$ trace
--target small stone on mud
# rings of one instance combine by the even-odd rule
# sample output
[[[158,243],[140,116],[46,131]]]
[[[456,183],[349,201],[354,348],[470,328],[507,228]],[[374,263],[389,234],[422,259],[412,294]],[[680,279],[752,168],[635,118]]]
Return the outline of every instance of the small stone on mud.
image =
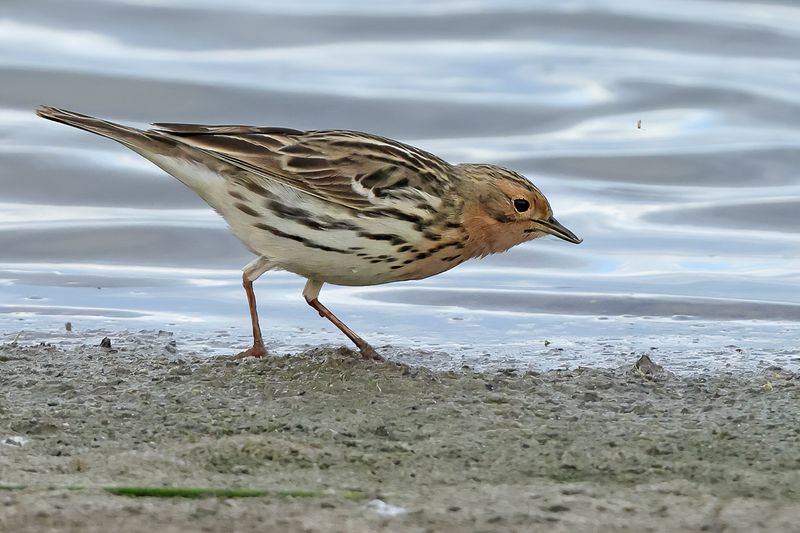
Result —
[[[597,393],[590,391],[583,393],[583,401],[586,402],[595,402],[599,400],[599,396]]]
[[[71,332],[72,330],[72,326],[71,322],[66,322],[65,325],[65,329],[67,332]]]
[[[111,341],[109,337],[104,337],[101,341],[99,346],[102,348],[110,349],[112,346]]]
[[[393,517],[401,515],[407,512],[407,510],[401,507],[389,504],[379,499],[373,499],[366,504],[366,508],[376,512],[378,515],[386,517]]]
[[[652,360],[647,354],[643,354],[634,365],[633,368],[634,373],[638,374],[646,379],[651,380],[657,377],[663,376],[665,372],[664,368],[652,361]]]
[[[28,441],[27,437],[19,436],[10,436],[3,439],[2,444],[9,446],[21,447],[25,445]]]

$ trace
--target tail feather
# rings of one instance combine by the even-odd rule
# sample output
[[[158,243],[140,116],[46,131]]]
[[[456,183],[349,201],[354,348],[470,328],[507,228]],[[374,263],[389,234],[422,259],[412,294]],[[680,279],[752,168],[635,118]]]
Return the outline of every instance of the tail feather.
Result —
[[[68,125],[115,140],[138,152],[144,151],[152,151],[160,145],[164,145],[165,139],[157,139],[146,131],[62,109],[50,106],[41,106],[36,109],[37,115],[43,118]]]
[[[115,140],[147,159],[195,191],[213,207],[219,211],[219,190],[224,184],[224,180],[220,173],[220,167],[233,168],[231,165],[202,150],[189,146],[161,131],[153,130],[148,131],[49,106],[41,106],[36,109],[37,115],[46,119],[65,124]],[[204,166],[208,171],[203,171]]]

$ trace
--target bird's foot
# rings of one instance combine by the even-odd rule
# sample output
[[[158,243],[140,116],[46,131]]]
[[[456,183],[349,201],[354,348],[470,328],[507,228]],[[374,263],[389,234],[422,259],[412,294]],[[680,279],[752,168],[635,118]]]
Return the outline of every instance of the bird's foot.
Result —
[[[367,360],[383,361],[385,360],[382,356],[378,354],[372,346],[366,343],[363,345],[359,346],[359,348],[362,359]]]
[[[268,352],[263,344],[256,344],[248,349],[232,357],[233,360],[237,360],[252,357],[257,358],[261,358],[267,356]]]

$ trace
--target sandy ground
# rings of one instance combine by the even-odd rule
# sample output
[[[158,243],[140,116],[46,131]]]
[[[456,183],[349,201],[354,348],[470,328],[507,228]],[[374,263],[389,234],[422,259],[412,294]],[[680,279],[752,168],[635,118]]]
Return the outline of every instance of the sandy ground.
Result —
[[[0,348],[0,531],[13,531],[309,531],[800,531],[800,376],[775,369],[759,374],[679,377],[657,367],[598,369],[525,373],[519,371],[438,373],[391,364],[362,362],[346,349],[319,349],[291,357],[237,362],[184,355],[171,344],[168,335],[115,340],[112,350],[91,346],[75,348],[7,346]],[[268,496],[183,498],[120,496],[103,490],[110,486],[239,487],[272,491]]]

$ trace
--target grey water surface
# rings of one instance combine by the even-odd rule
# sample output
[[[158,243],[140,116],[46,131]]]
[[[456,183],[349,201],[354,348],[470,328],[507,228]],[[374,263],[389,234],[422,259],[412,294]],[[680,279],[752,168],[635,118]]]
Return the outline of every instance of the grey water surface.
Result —
[[[363,130],[403,140],[457,162],[476,161],[502,164],[527,174],[549,197],[559,220],[586,240],[578,247],[549,237],[426,280],[366,288],[325,287],[320,299],[386,354],[440,368],[516,366],[538,368],[618,365],[634,353],[651,352],[670,369],[688,372],[800,367],[800,4],[791,2],[698,0],[598,1],[493,0],[280,2],[268,0],[3,0],[0,6],[0,328],[3,339],[81,342],[113,330],[170,330],[181,348],[221,355],[247,346],[249,322],[238,270],[252,258],[216,215],[188,189],[135,154],[110,141],[35,117],[34,106],[48,104],[140,125],[152,122],[240,123],[313,129],[340,128]],[[300,294],[304,280],[288,273],[271,271],[256,284],[262,322],[274,353],[287,353],[308,345],[343,342],[343,337],[307,307]]]

